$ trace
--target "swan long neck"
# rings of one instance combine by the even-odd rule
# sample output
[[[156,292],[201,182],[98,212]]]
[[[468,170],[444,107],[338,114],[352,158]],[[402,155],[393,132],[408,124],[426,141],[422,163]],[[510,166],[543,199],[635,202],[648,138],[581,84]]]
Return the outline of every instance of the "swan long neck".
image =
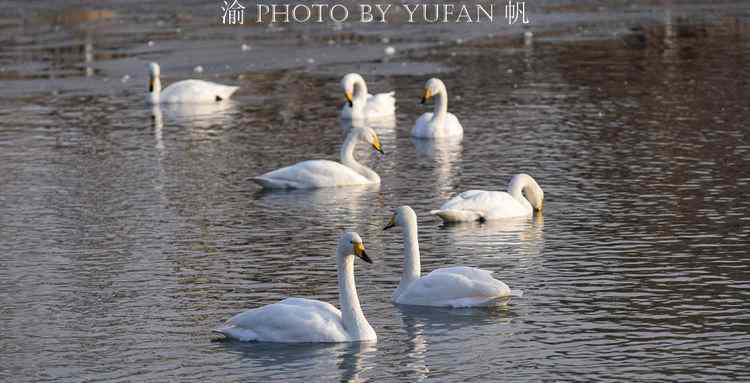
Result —
[[[359,78],[354,83],[354,92],[353,97],[356,99],[366,102],[368,94],[368,89],[366,83],[363,79]]]
[[[158,101],[160,97],[160,95],[162,88],[161,82],[159,76],[151,76],[150,80],[149,93],[150,97],[152,101]]]
[[[438,122],[444,121],[447,115],[448,103],[448,97],[446,88],[441,84],[437,93],[433,96],[435,100],[434,103],[434,112],[432,120]]]
[[[514,176],[509,183],[508,190],[512,197],[516,199],[525,199],[522,193],[524,188],[527,186],[528,182],[524,177]]]
[[[368,167],[361,164],[354,158],[354,150],[359,140],[357,129],[352,129],[342,146],[340,154],[342,164],[353,169],[358,173],[374,183],[380,183],[380,176]]]
[[[372,330],[361,309],[356,288],[354,274],[354,257],[342,250],[343,245],[339,245],[337,252],[337,266],[340,307],[343,324],[348,333],[355,339],[360,338]]]
[[[354,81],[353,86],[353,93],[352,108],[353,114],[356,118],[365,117],[363,115],[367,101],[368,91],[366,84],[364,80],[359,78]]]
[[[508,186],[508,191],[514,199],[530,204],[535,209],[542,209],[543,192],[536,182],[531,176],[524,174],[517,174],[512,177]],[[524,191],[526,192],[526,196],[523,195]]]
[[[421,270],[420,255],[418,237],[418,229],[417,224],[413,219],[408,219],[408,222],[402,227],[404,246],[404,269],[397,291],[407,288],[411,283],[417,280],[421,277]]]

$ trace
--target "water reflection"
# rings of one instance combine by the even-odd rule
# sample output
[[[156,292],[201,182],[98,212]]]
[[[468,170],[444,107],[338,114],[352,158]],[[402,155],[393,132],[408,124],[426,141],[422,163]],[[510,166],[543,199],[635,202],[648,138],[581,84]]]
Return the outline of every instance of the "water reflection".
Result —
[[[312,219],[323,217],[334,217],[339,222],[342,229],[351,224],[367,222],[371,216],[377,217],[378,206],[383,206],[383,196],[379,191],[381,185],[355,185],[357,186],[340,187],[306,190],[270,190],[260,189],[252,196],[257,200],[258,208],[267,209],[269,214],[288,214],[292,212],[296,214],[304,214],[305,218]]]
[[[160,104],[154,108],[161,108],[171,124],[199,129],[191,134],[209,134],[208,129],[218,127],[229,125],[230,121],[235,118],[238,112],[238,104],[232,99],[220,102],[212,103],[174,103]]]
[[[163,119],[163,115],[161,109],[158,105],[153,105],[151,111],[152,120],[154,129],[155,146],[159,152],[159,156],[162,157],[164,152],[163,131],[164,124]]]
[[[511,247],[525,257],[534,257],[540,255],[544,247],[544,216],[540,213],[536,213],[531,217],[522,217],[500,220],[493,220],[482,223],[474,222],[443,224],[443,229],[459,245],[483,247],[489,249],[506,249]]]
[[[476,341],[483,342],[487,335],[497,336],[501,334],[508,336],[513,333],[507,326],[515,316],[506,306],[482,308],[463,308],[459,309],[402,305],[393,305],[402,324],[406,340],[404,349],[398,352],[406,357],[405,363],[407,368],[420,380],[426,378],[431,374],[430,361],[436,358],[449,357],[450,350],[445,345],[457,342],[470,343]],[[462,355],[456,354],[452,356],[457,360],[475,352],[470,352]],[[466,367],[456,364],[455,369],[462,370]]]
[[[436,188],[441,192],[440,195],[447,198],[453,190],[453,186],[456,182],[455,177],[460,168],[463,147],[462,144],[462,137],[446,137],[434,139],[421,139],[412,137],[411,140],[415,147],[418,158],[428,159],[434,162],[433,178],[436,184]]]
[[[361,375],[368,370],[367,359],[373,359],[378,349],[376,342],[326,343],[282,344],[282,343],[222,341],[218,342],[225,351],[239,356],[241,364],[250,370],[246,370],[254,381],[277,378],[280,374],[290,376],[316,376],[320,378],[330,377],[342,382],[358,382],[363,380]]]

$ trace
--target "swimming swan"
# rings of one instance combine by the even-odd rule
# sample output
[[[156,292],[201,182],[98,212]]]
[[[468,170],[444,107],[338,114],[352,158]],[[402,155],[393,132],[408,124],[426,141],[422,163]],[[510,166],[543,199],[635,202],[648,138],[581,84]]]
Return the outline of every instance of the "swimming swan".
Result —
[[[491,277],[492,272],[477,268],[460,266],[436,269],[425,276],[421,278],[419,248],[417,230],[417,216],[409,206],[402,206],[397,209],[383,230],[396,226],[401,226],[403,230],[404,248],[404,270],[398,287],[392,296],[392,302],[399,304],[426,306],[456,307],[491,306],[506,304],[512,296],[522,296],[522,290],[512,290],[504,283]]]
[[[446,87],[440,79],[432,78],[426,82],[421,103],[424,104],[432,98],[436,99],[434,105],[434,113],[429,112],[422,114],[417,121],[411,133],[412,137],[423,138],[458,137],[463,135],[463,128],[455,115],[447,111],[448,99]]]
[[[541,188],[533,178],[526,174],[517,174],[511,178],[508,188],[508,192],[473,190],[464,192],[444,203],[439,210],[434,210],[430,213],[438,216],[445,222],[459,222],[492,220],[533,215],[533,210],[542,211],[544,194]]]
[[[348,119],[373,120],[393,116],[395,115],[395,92],[383,93],[373,95],[368,93],[367,86],[361,75],[355,73],[351,73],[344,76],[341,82],[347,102],[343,107],[341,113],[341,118]]]
[[[373,170],[357,162],[353,154],[355,146],[359,141],[368,142],[376,150],[384,155],[378,136],[371,128],[365,127],[361,128],[353,128],[346,137],[340,153],[341,162],[325,160],[308,160],[296,164],[272,171],[252,179],[263,187],[273,189],[308,189],[359,185],[380,184],[380,177]]]
[[[367,263],[373,263],[365,252],[363,242],[356,232],[346,232],[341,236],[336,249],[339,296],[341,310],[326,302],[302,298],[289,298],[277,303],[249,310],[232,317],[225,324],[213,331],[232,339],[247,341],[294,343],[307,342],[331,342],[376,341],[377,335],[366,319],[361,309],[356,289],[353,268],[355,255]]]
[[[158,63],[153,62],[149,64],[149,93],[147,99],[150,104],[169,103],[212,103],[228,99],[239,87],[223,85],[207,81],[190,79],[177,82],[170,85],[162,90],[160,78],[160,67]]]

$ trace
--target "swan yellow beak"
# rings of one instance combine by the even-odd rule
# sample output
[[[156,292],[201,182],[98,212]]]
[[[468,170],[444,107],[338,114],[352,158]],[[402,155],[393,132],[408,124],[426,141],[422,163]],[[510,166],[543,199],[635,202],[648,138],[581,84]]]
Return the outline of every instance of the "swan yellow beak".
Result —
[[[533,209],[538,212],[541,211],[542,211],[543,207],[543,202],[544,201],[540,202],[539,206],[537,208]]]
[[[392,215],[389,221],[385,227],[383,229],[384,231],[396,226],[396,224],[395,220],[396,216],[394,215]]]
[[[350,91],[346,91],[345,93],[345,97],[350,107],[354,106],[353,105],[353,99],[352,92]]]
[[[149,83],[149,93],[152,93],[154,89],[154,79],[152,78],[150,78]]]
[[[357,243],[353,243],[353,248],[355,255],[364,261],[368,263],[372,263],[372,261],[366,253],[365,251],[364,244],[361,242],[355,242]]]
[[[430,89],[424,89],[424,92],[421,101],[422,104],[424,104],[433,97],[432,93]]]
[[[384,155],[385,154],[382,148],[379,138],[376,136],[374,136],[372,143],[372,147],[379,152]]]

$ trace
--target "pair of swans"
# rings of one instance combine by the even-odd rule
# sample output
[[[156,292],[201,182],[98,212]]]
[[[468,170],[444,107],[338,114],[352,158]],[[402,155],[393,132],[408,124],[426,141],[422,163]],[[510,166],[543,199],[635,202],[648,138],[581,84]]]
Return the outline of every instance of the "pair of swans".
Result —
[[[377,335],[363,314],[357,293],[353,272],[354,256],[368,263],[373,263],[365,252],[363,241],[356,232],[347,232],[340,237],[336,252],[340,310],[325,302],[301,298],[289,298],[277,303],[246,311],[235,316],[214,331],[228,338],[245,341],[283,342],[287,343],[314,342],[377,341]],[[466,307],[505,305],[512,297],[522,296],[522,291],[512,290],[504,283],[492,277],[492,271],[464,266],[441,268],[421,276],[416,214],[409,206],[402,206],[396,210],[384,230],[399,226],[403,228],[404,252],[404,270],[399,284],[392,297],[393,304],[441,307]]]
[[[347,102],[342,109],[341,117],[346,119],[371,121],[395,116],[395,92],[382,93],[374,95],[368,93],[366,82],[360,74],[351,73],[344,76],[341,82]],[[432,78],[425,83],[422,99],[422,105],[435,98],[434,112],[425,113],[419,117],[412,130],[411,135],[417,138],[430,138],[461,137],[463,133],[463,128],[455,115],[447,111],[448,99],[446,86],[440,79]]]

